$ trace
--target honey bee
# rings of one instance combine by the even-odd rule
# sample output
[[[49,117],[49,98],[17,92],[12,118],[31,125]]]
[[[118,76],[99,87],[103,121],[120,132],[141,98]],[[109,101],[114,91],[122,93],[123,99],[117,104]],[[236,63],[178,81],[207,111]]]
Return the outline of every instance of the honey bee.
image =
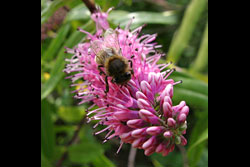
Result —
[[[132,61],[123,56],[122,55],[119,43],[118,36],[118,32],[110,28],[109,27],[104,34],[103,41],[101,40],[97,40],[93,41],[91,45],[91,49],[95,54],[95,60],[98,65],[98,69],[100,72],[100,74],[104,74],[105,76],[106,89],[105,92],[106,94],[109,90],[108,79],[108,77],[112,77],[112,82],[120,85],[124,85],[131,79],[131,75],[133,75],[134,74],[132,66]],[[105,72],[100,68],[104,67],[105,71]]]

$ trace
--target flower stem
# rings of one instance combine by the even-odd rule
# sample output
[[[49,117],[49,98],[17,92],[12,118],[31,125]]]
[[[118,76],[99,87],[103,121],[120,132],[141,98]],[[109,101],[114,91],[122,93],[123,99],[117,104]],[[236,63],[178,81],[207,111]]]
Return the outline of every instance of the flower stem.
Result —
[[[137,149],[132,147],[132,144],[131,147],[128,160],[128,167],[133,167],[136,165],[134,163],[135,161]]]
[[[75,130],[74,134],[71,139],[66,145],[66,151],[62,154],[61,158],[57,161],[56,166],[56,167],[60,167],[62,166],[62,162],[67,158],[68,153],[67,148],[74,143],[76,142],[74,141],[76,141],[81,128],[84,123],[85,123],[86,119],[86,115],[84,115],[82,119],[77,126],[76,130]]]
[[[179,145],[176,145],[179,149],[182,155],[183,163],[183,167],[189,167],[188,162],[187,153],[186,155],[186,150],[183,146]]]
[[[90,0],[82,0],[83,2],[89,10],[91,13],[95,13],[97,10],[95,6],[94,2],[93,2]]]

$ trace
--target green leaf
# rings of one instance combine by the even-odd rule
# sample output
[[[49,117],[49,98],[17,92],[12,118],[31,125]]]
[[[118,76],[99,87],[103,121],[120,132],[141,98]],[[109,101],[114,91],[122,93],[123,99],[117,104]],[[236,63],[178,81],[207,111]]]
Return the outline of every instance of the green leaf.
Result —
[[[100,6],[103,11],[105,11],[112,7],[116,7],[119,3],[119,0],[95,0],[95,3]]]
[[[165,167],[161,164],[160,163],[160,162],[155,159],[152,159],[152,164],[153,162],[154,167]]]
[[[193,107],[194,109],[203,110],[201,111],[206,111],[208,107],[208,96],[194,91],[178,87],[175,87],[174,89],[174,93],[173,100],[174,104],[178,104],[179,102],[185,100],[188,105]]]
[[[82,1],[80,0],[54,0],[54,1],[47,3],[49,2],[45,3],[48,5],[41,11],[41,24],[44,24],[55,12],[56,11],[61,7],[66,6],[70,8],[73,8],[80,3],[82,3]]]
[[[85,113],[85,109],[82,107],[71,107],[61,106],[60,108],[59,106],[58,113],[57,111],[59,117],[63,120],[67,122],[76,122],[80,121]]]
[[[42,9],[41,16],[41,24],[45,23],[48,19],[51,15],[52,16],[55,11],[66,4],[69,1],[61,0],[56,0],[54,1],[50,3],[49,3],[48,7],[46,7],[43,11]]]
[[[44,101],[41,101],[41,138],[41,148],[42,152],[46,158],[50,160],[51,159],[53,158],[55,142],[55,137],[53,123],[51,118],[51,114],[53,109],[51,105],[46,100],[42,100]]]
[[[75,20],[85,20],[90,19],[90,12],[87,7],[83,4],[79,4],[79,5],[72,9],[67,15],[64,21],[65,22],[69,22]]]
[[[202,41],[199,49],[198,54],[195,60],[193,65],[191,66],[191,70],[193,70],[197,72],[201,72],[207,67],[208,61],[208,24],[207,22],[206,28],[204,32]]]
[[[124,3],[130,6],[132,5],[132,0],[122,0]]]
[[[104,151],[100,146],[95,143],[86,141],[82,142],[84,143],[79,144],[75,144],[70,146],[68,150],[69,152],[69,157],[70,161],[77,163],[87,163],[95,161],[98,158],[102,155]]]
[[[208,110],[204,111],[206,112],[194,112],[196,118],[195,119],[197,120],[194,125],[191,125],[194,123],[192,122],[189,123],[189,127],[193,127],[191,133],[190,132],[191,136],[189,137],[188,148],[187,153],[190,167],[194,167],[197,166],[198,161],[199,162],[203,152],[206,147],[206,142],[199,142],[198,146],[197,144],[194,144],[201,139],[201,133],[203,136],[203,133],[205,138],[206,134],[205,134],[208,128]],[[195,147],[192,145],[196,145],[195,148],[196,149],[189,148],[191,147]]]
[[[193,149],[197,146],[203,142],[208,139],[208,128],[205,130],[204,130],[198,139],[194,144],[189,147],[188,151],[192,150]]]
[[[132,12],[132,13],[120,10],[115,10],[111,12],[108,19],[114,23],[116,24],[120,24],[121,27],[124,27],[134,16],[135,18],[131,26],[132,29],[137,27],[143,24],[162,24],[171,25],[176,24],[177,20],[176,13],[172,11],[168,11],[160,13],[158,12]]]
[[[177,31],[171,43],[168,54],[167,59],[168,61],[172,61],[176,63],[178,62],[183,51],[186,47],[191,37],[197,23],[200,17],[203,10],[204,10],[207,3],[207,0],[192,0],[186,10],[180,27]]]
[[[174,87],[176,88],[182,88],[192,91],[203,94],[207,96],[208,96],[208,84],[196,79],[185,78],[181,77],[170,77],[176,81],[180,81],[181,80],[183,81],[182,84],[179,84]]]
[[[41,167],[52,167],[51,163],[50,162],[43,154],[42,152],[41,155]]]
[[[181,167],[183,166],[183,162],[181,154],[175,150],[174,151],[170,153],[165,157],[164,157],[160,154],[159,153],[155,153],[150,156],[150,158],[153,162],[157,161],[156,164],[153,165],[156,165],[158,166],[155,167],[165,166],[164,167],[172,166],[175,167]],[[157,165],[157,163],[158,162],[158,165]]]
[[[42,59],[45,61],[50,61],[56,54],[59,49],[62,45],[65,40],[66,36],[68,33],[70,29],[70,24],[66,24],[62,26],[58,31],[57,35],[51,42],[49,46],[43,54],[42,52]]]
[[[207,148],[205,149],[204,150],[202,154],[201,158],[198,164],[196,165],[199,167],[208,167],[208,149]]]
[[[53,90],[62,77],[64,76],[63,69],[65,65],[65,63],[64,59],[66,58],[66,54],[63,52],[65,51],[64,47],[62,47],[59,52],[53,69],[52,70],[50,75],[50,79],[44,84],[42,85],[41,92],[41,99],[43,99],[49,95]],[[78,43],[84,38],[85,38],[85,34],[82,33],[78,31],[75,31],[68,39],[63,45],[63,46],[72,47]],[[86,29],[88,32],[88,29],[94,29],[92,20],[87,23],[83,26],[80,28]]]
[[[109,167],[113,167],[117,166],[113,164],[112,161],[110,161],[105,155],[101,155],[93,161],[93,165],[96,167],[102,167],[100,166]]]

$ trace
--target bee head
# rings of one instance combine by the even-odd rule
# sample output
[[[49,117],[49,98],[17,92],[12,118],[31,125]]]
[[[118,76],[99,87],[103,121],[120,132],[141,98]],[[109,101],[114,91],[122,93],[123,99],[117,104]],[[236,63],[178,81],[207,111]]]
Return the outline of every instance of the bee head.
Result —
[[[114,82],[118,84],[122,84],[128,82],[131,78],[131,73],[130,72],[126,72],[121,75],[117,76],[114,78]]]

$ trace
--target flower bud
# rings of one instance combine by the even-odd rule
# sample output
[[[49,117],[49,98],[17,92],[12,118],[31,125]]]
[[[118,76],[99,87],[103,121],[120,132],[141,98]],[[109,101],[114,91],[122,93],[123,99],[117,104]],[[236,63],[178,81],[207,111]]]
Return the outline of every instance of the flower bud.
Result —
[[[120,138],[125,140],[131,137],[131,132],[126,132],[128,133],[123,133],[119,136]]]
[[[180,138],[181,136],[181,145],[184,146],[187,144],[187,141],[185,137],[181,135]]]
[[[163,113],[165,117],[172,117],[172,110],[171,106],[168,102],[164,102],[163,105]]]
[[[145,124],[143,120],[141,119],[131,119],[133,120],[128,120],[127,123],[128,126],[132,128],[139,128],[143,126]]]
[[[136,138],[137,138],[147,135],[146,130],[146,128],[140,128],[142,129],[137,129],[132,131],[131,135]]]
[[[157,137],[153,136],[147,140],[142,146],[143,149],[146,149],[154,145],[155,143],[156,145],[156,138]]]
[[[142,99],[138,99],[137,102],[137,104],[139,108],[148,110],[154,113],[155,113],[155,111],[152,107],[146,100]]]
[[[174,115],[176,115],[180,113],[181,109],[185,106],[186,106],[186,105],[185,101],[181,101],[179,105],[175,106],[172,107],[173,111],[174,111]]]
[[[137,148],[142,146],[142,145],[146,140],[146,138],[144,137],[139,138],[135,139],[132,143],[132,147]]]
[[[163,128],[164,127],[158,126],[153,126],[148,128],[147,128],[146,132],[150,135],[155,136],[153,135],[158,135],[162,132]]]
[[[154,96],[152,92],[152,88],[151,87],[147,81],[143,80],[140,85],[143,93],[147,96],[148,100],[150,100],[152,103],[154,100]]]
[[[172,101],[170,97],[169,96],[165,96],[164,98],[164,102],[168,102],[172,107]]]
[[[179,114],[178,119],[179,124],[180,123],[184,123],[186,120],[186,115],[184,113],[180,113],[182,114]]]
[[[170,150],[170,148],[164,148],[162,152],[162,156],[167,156],[169,154]]]
[[[170,131],[166,131],[163,135],[164,137],[168,139],[172,137],[173,133]]]
[[[164,149],[164,144],[162,143],[160,143],[156,148],[155,152],[159,153],[163,151]]]
[[[145,149],[144,153],[147,157],[148,156],[154,153],[155,151],[155,147],[152,147]]]
[[[167,125],[170,127],[175,127],[176,123],[176,121],[172,118],[168,118],[167,121]]]
[[[117,119],[121,121],[125,121],[133,119],[135,119],[139,118],[138,112],[136,111],[132,111],[128,112],[124,111],[119,111],[114,113],[114,117],[118,118]]]
[[[158,119],[160,119],[149,111],[142,109],[139,111],[139,114],[140,118],[149,123],[154,124],[159,124],[159,123]]]
[[[183,113],[187,116],[189,112],[189,107],[188,106],[184,106],[181,110],[180,113]]]
[[[179,129],[179,131],[183,132],[184,131],[187,129],[187,124],[185,120],[185,123],[182,125],[181,126]]]
[[[136,98],[139,99],[143,99],[147,101],[148,99],[141,91],[137,91],[136,94]]]
[[[180,136],[175,136],[175,144],[177,144],[177,145],[181,143],[181,139]]]

